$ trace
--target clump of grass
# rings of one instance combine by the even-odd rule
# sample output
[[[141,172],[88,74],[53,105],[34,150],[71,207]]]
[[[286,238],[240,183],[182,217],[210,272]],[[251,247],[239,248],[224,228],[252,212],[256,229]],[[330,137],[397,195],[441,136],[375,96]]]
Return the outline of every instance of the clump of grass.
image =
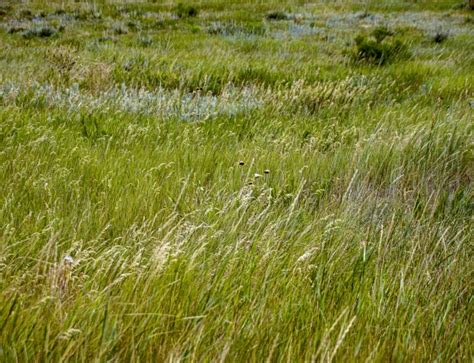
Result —
[[[355,38],[355,48],[352,54],[353,59],[357,61],[361,61],[377,65],[383,65],[389,62],[407,57],[408,53],[408,46],[399,39],[392,39],[393,33],[387,29],[383,28],[377,28],[368,36],[360,34]]]
[[[100,11],[94,10],[85,10],[81,9],[73,12],[73,15],[74,19],[81,21],[94,20],[98,20],[102,19],[102,12]]]
[[[33,14],[31,10],[27,9],[23,9],[19,12],[18,17],[22,19],[26,19],[31,20],[33,18]]]
[[[129,33],[129,28],[123,24],[121,23],[116,23],[112,26],[112,30],[114,34],[119,35],[124,35]]]
[[[0,8],[0,17],[3,17],[9,14],[12,9],[12,7],[8,5],[1,5]]]
[[[285,13],[281,11],[271,11],[265,15],[265,19],[271,21],[279,21],[288,20],[289,18],[289,16]]]
[[[22,25],[20,24],[15,24],[10,26],[7,29],[7,33],[9,34],[13,34],[23,32],[27,29]]]
[[[265,35],[266,31],[265,27],[261,23],[251,24],[239,24],[235,22],[222,23],[220,22],[215,22],[207,29],[208,33],[212,35],[233,36],[250,36],[254,35],[257,36],[261,36]]]
[[[71,72],[77,63],[76,49],[72,47],[64,46],[54,47],[54,50],[48,50],[46,56],[47,59],[50,63],[54,69],[55,73],[60,75],[64,78],[68,78]]]
[[[186,18],[197,17],[198,15],[198,9],[194,6],[181,3],[180,3],[176,6],[175,11],[175,13],[178,18]]]
[[[26,30],[22,33],[23,38],[27,39],[31,39],[36,37],[41,38],[47,38],[52,36],[58,33],[58,30],[50,26],[45,25],[37,28],[33,28]]]
[[[377,42],[381,42],[386,39],[386,38],[394,35],[394,32],[384,26],[381,26],[374,29],[371,34],[375,39]]]
[[[452,7],[454,11],[455,10],[459,10],[466,9],[474,10],[474,0],[463,0],[465,1],[456,4]]]
[[[64,15],[66,14],[66,11],[62,8],[58,8],[60,9],[56,9],[54,12],[54,15],[59,15],[57,16]]]
[[[152,45],[153,41],[153,40],[150,36],[144,35],[143,35],[138,38],[138,44],[143,47],[148,47]]]

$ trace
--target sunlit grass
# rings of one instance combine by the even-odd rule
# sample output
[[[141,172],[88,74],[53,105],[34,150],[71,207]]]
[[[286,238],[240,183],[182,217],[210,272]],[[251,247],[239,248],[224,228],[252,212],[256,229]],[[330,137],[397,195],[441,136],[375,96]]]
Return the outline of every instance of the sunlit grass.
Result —
[[[307,5],[285,2],[215,1],[196,2],[194,15],[177,17],[177,3],[68,3],[37,1],[0,7],[0,361],[327,361],[467,361],[473,357],[472,317],[474,134],[472,25],[464,20],[470,13],[453,1],[423,1],[319,2]],[[381,26],[406,44],[410,52],[383,64],[353,60],[356,35],[370,34]],[[65,27],[48,37],[25,37],[22,33],[39,26]],[[449,26],[449,36],[441,43],[434,42],[432,30]]]

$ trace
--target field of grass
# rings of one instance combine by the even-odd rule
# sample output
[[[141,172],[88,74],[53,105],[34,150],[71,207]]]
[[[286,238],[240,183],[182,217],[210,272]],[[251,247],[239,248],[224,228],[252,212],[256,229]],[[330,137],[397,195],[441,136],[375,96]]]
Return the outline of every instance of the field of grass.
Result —
[[[0,362],[118,361],[337,362],[473,361],[474,351],[474,13],[461,0],[271,1],[205,0],[181,4],[171,1],[0,1]]]

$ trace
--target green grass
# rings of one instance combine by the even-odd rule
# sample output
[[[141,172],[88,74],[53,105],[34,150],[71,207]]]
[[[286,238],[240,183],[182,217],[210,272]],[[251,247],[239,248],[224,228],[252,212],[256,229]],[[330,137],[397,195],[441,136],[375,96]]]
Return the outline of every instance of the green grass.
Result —
[[[471,12],[454,1],[370,1],[266,2],[209,0],[186,4],[198,12],[192,16],[177,16],[178,2],[60,2],[35,0],[23,3],[9,2],[0,8],[0,361],[255,361],[378,361],[469,361],[473,358],[474,184],[474,27],[467,20]],[[357,34],[401,40],[408,51],[403,58],[394,54],[389,62],[354,61]],[[440,44],[432,41],[436,33],[445,31],[448,37]],[[42,36],[38,29],[52,29],[50,36]],[[268,18],[268,14],[285,14],[276,20]]]

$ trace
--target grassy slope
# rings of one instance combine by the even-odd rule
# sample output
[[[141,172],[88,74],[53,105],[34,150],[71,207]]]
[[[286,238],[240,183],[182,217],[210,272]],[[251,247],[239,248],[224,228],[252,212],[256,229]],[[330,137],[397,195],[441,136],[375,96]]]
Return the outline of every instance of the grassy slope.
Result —
[[[39,2],[1,7],[0,54],[0,361],[51,360],[208,360],[369,361],[467,360],[472,358],[473,184],[473,118],[474,52],[472,16],[467,10],[453,8],[457,1],[387,1],[319,3],[202,1],[198,18],[175,19],[172,3],[103,4]],[[351,62],[348,53],[356,33],[367,33],[384,22],[410,47],[411,57],[379,67]],[[25,39],[24,32],[46,26],[63,30],[50,37]],[[296,14],[296,20],[269,22],[262,19],[271,9]],[[436,45],[431,38],[440,27],[450,31],[447,41]],[[31,9],[33,18],[43,11],[46,17],[33,21],[22,9]],[[7,32],[14,27],[25,28],[11,35]],[[71,264],[63,259],[69,254],[75,261]]]

